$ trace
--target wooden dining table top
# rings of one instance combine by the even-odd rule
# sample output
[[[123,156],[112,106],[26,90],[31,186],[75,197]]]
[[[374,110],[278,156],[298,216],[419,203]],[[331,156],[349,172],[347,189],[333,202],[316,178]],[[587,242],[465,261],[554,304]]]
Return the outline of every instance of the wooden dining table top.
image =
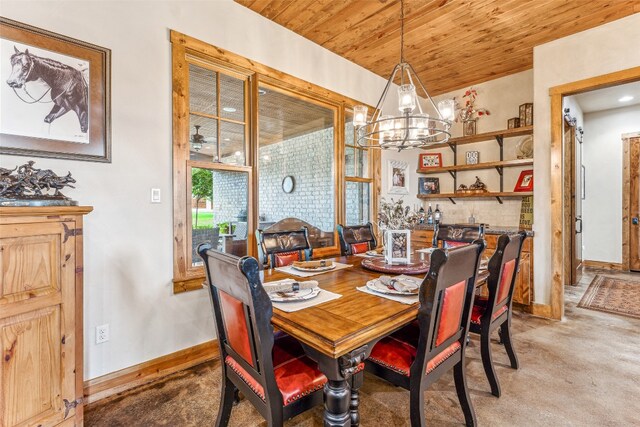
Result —
[[[323,273],[307,278],[300,278],[274,269],[264,270],[263,283],[289,278],[300,280],[316,280],[320,288],[341,295],[340,298],[294,312],[285,312],[274,307],[271,324],[327,356],[337,358],[380,337],[384,336],[409,323],[417,317],[419,303],[405,304],[357,290],[356,288],[365,286],[367,281],[380,277],[381,273],[367,270],[361,266],[362,257],[354,256],[331,258],[337,262],[353,265],[352,267]],[[488,275],[485,271],[478,275],[477,283],[483,283]],[[424,278],[424,274],[413,277]]]

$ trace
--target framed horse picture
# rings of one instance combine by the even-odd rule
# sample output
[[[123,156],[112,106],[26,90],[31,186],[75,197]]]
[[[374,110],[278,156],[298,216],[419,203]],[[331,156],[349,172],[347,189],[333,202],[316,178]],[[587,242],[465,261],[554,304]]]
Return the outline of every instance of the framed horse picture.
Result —
[[[0,17],[0,153],[4,154],[106,162],[111,162],[110,119],[110,50],[11,20]]]

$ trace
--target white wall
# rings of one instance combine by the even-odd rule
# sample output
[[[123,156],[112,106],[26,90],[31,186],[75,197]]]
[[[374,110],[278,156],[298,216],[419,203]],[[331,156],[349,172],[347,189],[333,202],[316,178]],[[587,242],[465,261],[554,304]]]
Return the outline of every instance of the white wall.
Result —
[[[534,229],[536,233],[534,255],[535,302],[546,304],[550,303],[551,280],[551,218],[549,214],[551,210],[550,179],[551,169],[550,146],[550,127],[551,123],[549,89],[555,86],[617,71],[640,65],[640,14],[636,14],[586,31],[534,47],[534,172],[535,176],[534,197]]]
[[[477,123],[477,133],[507,129],[507,120],[519,116],[519,105],[533,100],[533,70],[518,73],[472,86],[478,90],[477,106],[487,108],[491,114],[480,118]],[[466,222],[473,211],[478,222],[484,222],[494,226],[518,226],[519,222],[521,199],[505,199],[503,205],[499,205],[496,199],[458,199],[454,206],[447,198],[431,202],[435,209],[435,203],[439,203],[446,222]],[[382,157],[382,192],[385,197],[399,198],[387,193],[389,186],[387,174],[387,164],[389,159],[399,160],[409,163],[410,177],[410,194],[402,198],[412,205],[422,205],[422,200],[416,198],[419,174],[415,173],[418,166],[418,160],[420,152],[441,152],[443,159],[443,165],[453,165],[453,152],[448,148],[433,150],[396,152],[392,151],[384,151]],[[465,151],[480,151],[480,162],[499,161],[499,147],[495,140],[460,146],[457,157],[458,164],[465,164]],[[473,184],[477,175],[486,183],[490,191],[499,191],[499,174],[494,170],[458,172],[458,184]],[[512,191],[521,171],[528,168],[505,168],[504,185],[505,191]],[[440,179],[441,192],[454,192],[453,179],[449,173],[429,175]],[[516,144],[522,137],[507,139],[504,145],[504,159],[516,159]],[[459,101],[467,88],[436,96],[433,101],[456,97]],[[454,123],[452,130],[452,137],[462,136],[462,123]]]
[[[109,164],[45,159],[37,159],[36,166],[64,173],[71,171],[78,182],[77,189],[65,192],[84,205],[92,205],[96,208],[85,220],[85,378],[89,379],[212,339],[214,331],[208,298],[203,290],[172,296],[172,142],[171,49],[168,29],[174,29],[348,96],[373,104],[384,85],[383,79],[229,0],[203,1],[21,1],[1,0],[3,16],[109,48],[112,52],[112,116],[113,162]],[[95,346],[95,326],[110,323],[111,340]],[[163,204],[149,204],[151,186],[162,189]],[[3,155],[0,164],[5,167],[23,163],[28,159]]]
[[[640,131],[640,105],[584,114],[585,134],[583,148],[583,160],[586,170],[586,197],[583,203],[583,213],[584,229],[583,233],[584,259],[595,261],[622,263],[622,169],[623,157],[622,134]]]

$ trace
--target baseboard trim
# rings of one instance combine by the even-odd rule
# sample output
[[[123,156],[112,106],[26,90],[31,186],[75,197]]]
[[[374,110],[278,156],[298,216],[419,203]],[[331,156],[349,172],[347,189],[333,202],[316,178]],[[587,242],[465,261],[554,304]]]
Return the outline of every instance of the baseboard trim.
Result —
[[[622,263],[617,263],[607,262],[588,260],[583,260],[582,264],[585,267],[590,268],[610,270],[622,271],[626,270]]]
[[[96,378],[84,382],[84,393],[85,403],[92,403],[113,395],[194,366],[219,357],[218,340],[213,340],[154,359]]]
[[[554,320],[560,320],[553,316],[553,311],[551,305],[545,304],[536,303],[532,303],[532,304],[526,307],[526,311],[532,315],[537,317],[541,317]]]

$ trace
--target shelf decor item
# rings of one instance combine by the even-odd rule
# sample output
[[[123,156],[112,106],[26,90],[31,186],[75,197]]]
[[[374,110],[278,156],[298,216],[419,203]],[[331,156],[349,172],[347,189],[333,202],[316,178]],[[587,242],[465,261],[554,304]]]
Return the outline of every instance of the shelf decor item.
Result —
[[[468,187],[468,192],[473,193],[484,193],[488,192],[487,185],[482,182],[478,176],[476,176],[476,181]]]
[[[519,106],[519,116],[520,126],[529,126],[533,125],[533,103],[526,103]]]
[[[388,264],[409,264],[411,256],[410,245],[410,239],[411,231],[407,229],[408,230],[386,230],[384,235],[385,249],[385,262]]]
[[[418,181],[419,181],[419,185],[418,194],[439,194],[440,192],[439,182],[439,178],[420,177]]]
[[[419,77],[411,65],[404,58],[404,0],[400,0],[400,7],[401,12],[400,21],[400,62],[393,68],[388,81],[371,116],[367,115],[367,107],[363,105],[354,106],[353,123],[356,130],[357,144],[362,147],[367,148],[393,149],[399,151],[416,148],[424,148],[434,144],[447,142],[451,136],[450,129],[455,113],[454,101],[450,99],[439,101],[437,107]],[[389,90],[397,80],[399,84],[397,89],[398,99],[398,104],[391,106],[394,102],[385,103]],[[425,107],[421,106],[421,100],[425,100]]]
[[[472,165],[479,164],[480,159],[480,155],[479,151],[467,151],[465,154],[466,160],[466,164],[468,165]]]
[[[533,157],[533,139],[532,135],[527,135],[518,142],[516,146],[517,158],[520,159],[527,159]]]
[[[0,168],[0,206],[74,206],[79,204],[64,195],[59,191],[66,187],[75,188],[72,184],[77,182],[72,177],[70,171],[67,175],[59,176],[51,170],[34,168],[35,161],[30,161],[25,164],[11,169]],[[53,194],[49,194],[51,190],[55,190]]]
[[[519,117],[515,117],[515,118],[508,119],[508,124],[507,129],[514,129],[520,127],[520,119]]]
[[[521,172],[517,182],[514,189],[514,192],[528,192],[533,191],[533,170],[525,170]]]
[[[475,135],[477,131],[476,120],[483,116],[490,115],[490,111],[485,108],[476,107],[475,103],[478,95],[477,90],[472,87],[470,87],[461,98],[465,106],[461,106],[456,100],[457,113],[456,118],[456,122],[462,122],[463,126],[463,135],[468,136]]]
[[[0,154],[105,162],[111,162],[110,97],[110,49],[98,46],[8,19],[0,17],[0,42],[2,49],[0,64],[3,73],[0,96],[3,100],[0,116]]]
[[[519,225],[520,228],[529,230],[532,229],[533,219],[533,196],[526,196],[522,198]]]
[[[437,168],[442,166],[442,153],[423,153],[419,155],[419,169]]]

